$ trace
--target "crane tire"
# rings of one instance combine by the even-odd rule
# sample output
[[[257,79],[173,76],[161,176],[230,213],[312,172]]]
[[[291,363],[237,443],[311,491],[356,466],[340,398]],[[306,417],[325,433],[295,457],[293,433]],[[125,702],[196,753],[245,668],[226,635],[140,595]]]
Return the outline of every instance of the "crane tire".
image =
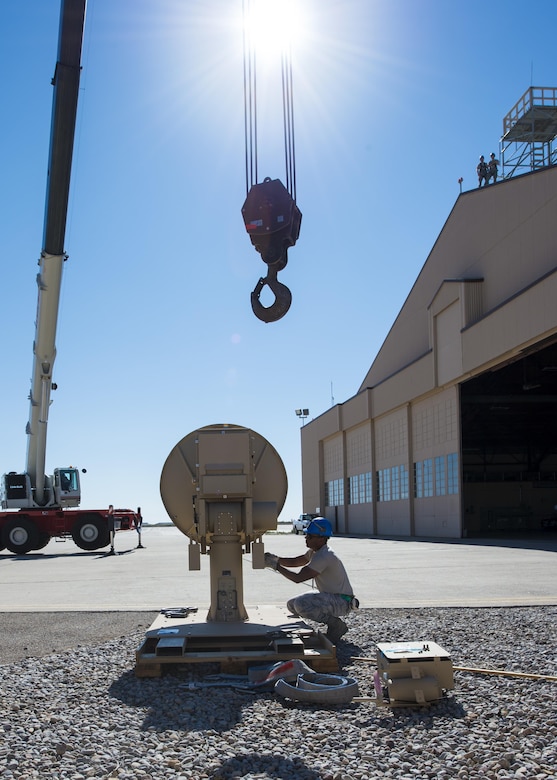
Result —
[[[25,554],[36,548],[39,543],[40,535],[37,527],[26,515],[9,520],[3,531],[2,538],[2,544],[11,552],[15,554]]]
[[[39,540],[37,545],[33,549],[33,551],[37,551],[42,549],[47,546],[51,538],[50,534],[43,532],[39,532]]]
[[[109,532],[106,523],[102,517],[98,515],[91,514],[83,516],[76,521],[72,529],[72,538],[76,545],[84,550],[90,551],[102,548],[108,545],[110,540]]]
[[[359,694],[358,685],[355,679],[332,675],[316,675],[309,675],[298,675],[297,685],[291,685],[284,680],[278,680],[275,686],[275,692],[283,697],[296,701],[318,704],[346,704]]]

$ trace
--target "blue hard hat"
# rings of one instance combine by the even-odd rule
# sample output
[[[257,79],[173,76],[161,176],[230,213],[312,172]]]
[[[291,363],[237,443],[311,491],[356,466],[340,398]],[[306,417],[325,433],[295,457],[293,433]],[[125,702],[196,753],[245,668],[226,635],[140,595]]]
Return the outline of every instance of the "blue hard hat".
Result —
[[[307,535],[320,536],[330,538],[333,534],[331,523],[325,517],[317,517],[312,520],[307,527],[304,532]]]

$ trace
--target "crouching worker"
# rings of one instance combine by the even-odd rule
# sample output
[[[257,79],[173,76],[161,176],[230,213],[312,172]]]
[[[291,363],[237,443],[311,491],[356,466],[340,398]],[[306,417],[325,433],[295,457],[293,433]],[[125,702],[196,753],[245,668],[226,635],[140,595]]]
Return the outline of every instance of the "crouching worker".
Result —
[[[292,615],[328,625],[326,635],[331,642],[336,644],[349,628],[341,618],[360,605],[355,597],[344,566],[340,560],[328,546],[327,542],[332,535],[332,527],[327,519],[319,517],[312,520],[305,531],[307,553],[293,558],[280,557],[269,553],[265,553],[265,565],[275,570],[291,581],[297,583],[314,580],[318,592],[305,593],[288,601],[287,606]],[[289,571],[289,568],[303,567],[297,572]]]

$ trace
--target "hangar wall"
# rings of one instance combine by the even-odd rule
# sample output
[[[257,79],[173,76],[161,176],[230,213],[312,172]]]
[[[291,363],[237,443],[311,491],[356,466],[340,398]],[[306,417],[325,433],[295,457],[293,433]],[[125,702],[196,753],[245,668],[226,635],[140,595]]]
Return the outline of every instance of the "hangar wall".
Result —
[[[304,511],[318,511],[327,516],[338,534],[457,537],[467,533],[463,489],[462,426],[460,392],[463,383],[503,365],[557,335],[557,166],[512,179],[488,188],[461,194],[358,393],[302,427],[302,471]],[[481,502],[506,501],[510,493],[484,484]],[[551,390],[551,400],[557,413],[557,384]]]

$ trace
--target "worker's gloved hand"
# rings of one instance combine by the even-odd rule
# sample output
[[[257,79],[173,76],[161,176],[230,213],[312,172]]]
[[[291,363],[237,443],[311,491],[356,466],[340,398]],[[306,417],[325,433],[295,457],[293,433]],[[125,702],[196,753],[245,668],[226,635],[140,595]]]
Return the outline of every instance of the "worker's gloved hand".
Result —
[[[276,571],[277,569],[279,557],[276,555],[266,552],[264,556],[265,567],[272,569]]]

